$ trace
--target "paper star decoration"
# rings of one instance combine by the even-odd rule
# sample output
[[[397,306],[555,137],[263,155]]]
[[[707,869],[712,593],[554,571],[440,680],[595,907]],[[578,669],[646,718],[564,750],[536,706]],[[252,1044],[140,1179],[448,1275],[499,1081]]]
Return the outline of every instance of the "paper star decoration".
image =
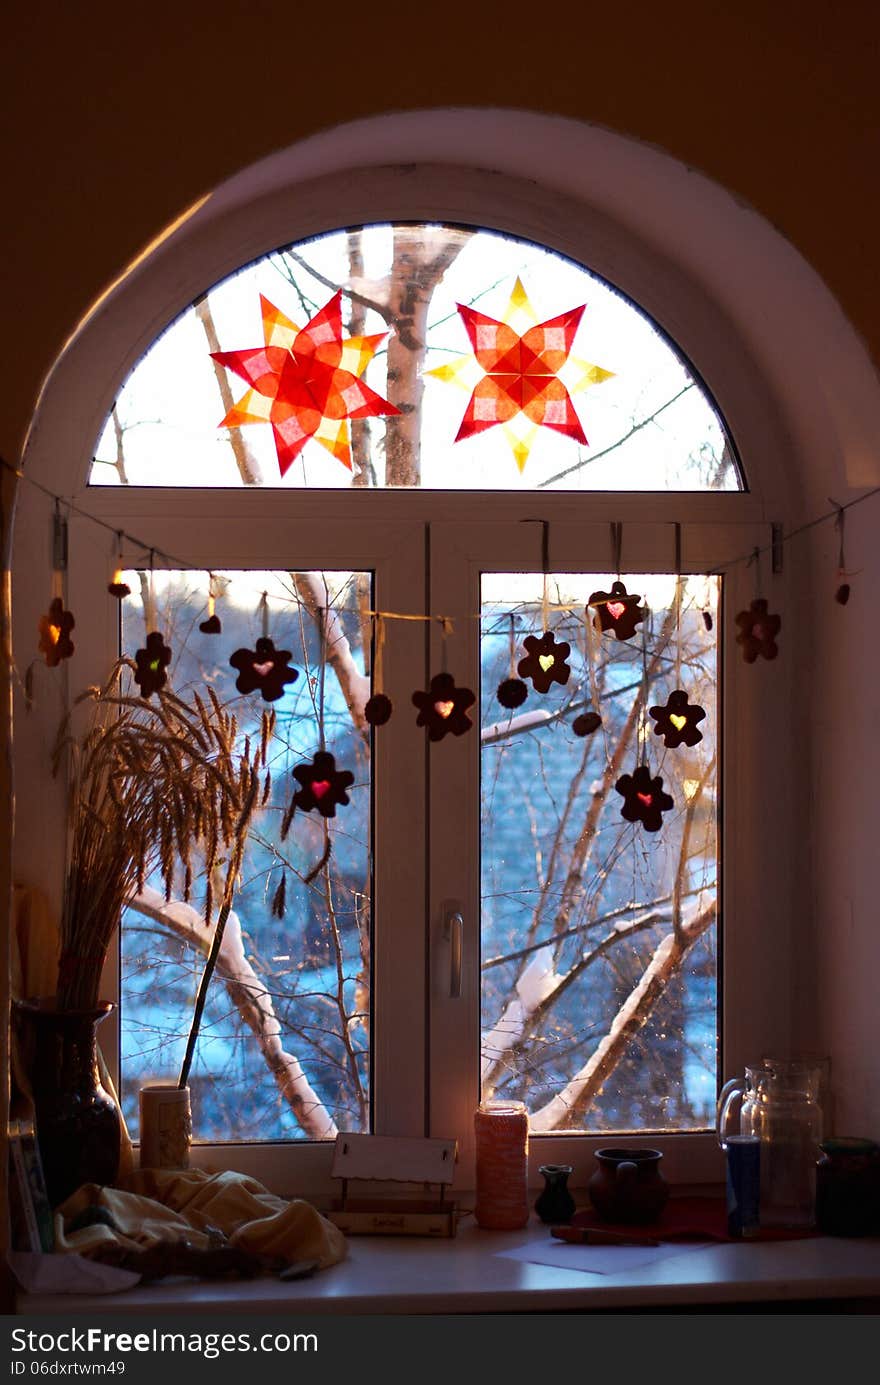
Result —
[[[257,638],[255,650],[241,648],[234,652],[229,661],[238,672],[236,687],[239,691],[246,694],[259,690],[265,701],[275,701],[284,695],[286,685],[293,683],[298,677],[297,670],[289,667],[291,650],[277,650],[272,639],[268,637]]]
[[[302,811],[316,811],[326,818],[335,816],[336,807],[349,804],[348,790],[354,782],[354,774],[347,770],[337,770],[334,756],[326,751],[318,751],[311,762],[298,765],[292,771],[300,786],[293,798],[293,804]]]
[[[683,744],[691,748],[703,739],[702,733],[698,728],[698,723],[705,719],[706,715],[705,709],[698,704],[689,704],[687,692],[681,689],[677,689],[668,696],[667,704],[654,706],[649,709],[649,714],[656,724],[654,728],[655,734],[664,736],[664,743],[667,748],[678,748]]]
[[[769,612],[767,599],[757,598],[751,602],[749,610],[738,613],[735,618],[741,632],[736,637],[736,641],[742,648],[744,661],[752,665],[760,655],[769,660],[775,659],[779,653],[776,639],[781,628],[781,616]]]
[[[39,636],[38,651],[43,654],[47,667],[57,667],[64,659],[72,657],[75,647],[69,635],[76,624],[72,613],[64,609],[61,597],[54,597],[51,602],[48,612],[40,617],[38,624]]]
[[[339,290],[302,329],[264,297],[260,297],[265,346],[245,350],[211,353],[214,360],[242,377],[251,386],[227,414],[220,427],[233,427],[254,423],[271,423],[280,470],[283,477],[309,440],[319,442],[350,471],[352,467],[348,419],[400,413],[398,409],[375,392],[360,378],[387,333],[342,339],[341,294]]]
[[[462,304],[456,306],[474,350],[472,354],[426,373],[436,378],[460,385],[472,393],[456,437],[456,443],[500,424],[522,474],[539,428],[544,427],[587,445],[587,440],[571,396],[611,378],[612,372],[569,355],[586,305],[580,305],[540,324],[521,280],[517,278],[502,320],[495,319]]]
[[[527,636],[524,641],[526,656],[519,661],[517,671],[521,678],[530,678],[536,691],[543,694],[548,692],[552,683],[556,682],[564,686],[568,682],[571,670],[566,661],[570,653],[570,644],[563,641],[557,642],[552,632],[546,631],[539,636]]]
[[[615,789],[624,799],[620,815],[629,822],[641,821],[647,831],[659,831],[662,825],[662,813],[673,808],[674,804],[673,798],[663,790],[663,780],[661,776],[652,777],[647,765],[642,764],[635,769],[632,775],[627,774],[620,777],[615,784]]]
[[[428,691],[417,691],[412,694],[412,702],[419,710],[416,725],[427,728],[430,741],[439,741],[448,733],[459,736],[467,732],[473,724],[467,710],[474,704],[476,698],[472,690],[456,686],[453,676],[444,671],[432,677]]]
[[[143,698],[148,698],[155,692],[159,692],[167,683],[167,668],[171,661],[172,653],[170,646],[166,645],[162,633],[154,631],[147,635],[145,647],[136,651],[135,658],[136,669],[134,679]]]
[[[590,595],[587,605],[596,609],[593,625],[601,633],[612,633],[621,641],[633,638],[636,632],[635,627],[644,620],[644,611],[638,606],[642,596],[635,594],[628,594],[626,587],[620,580],[612,582],[611,591],[597,590]]]

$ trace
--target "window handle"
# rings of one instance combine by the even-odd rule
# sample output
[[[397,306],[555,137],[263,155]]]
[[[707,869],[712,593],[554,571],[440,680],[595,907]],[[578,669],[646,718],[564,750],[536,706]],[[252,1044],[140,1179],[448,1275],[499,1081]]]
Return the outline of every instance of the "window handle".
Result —
[[[454,912],[449,915],[447,920],[450,946],[450,998],[457,999],[461,997],[462,980],[463,918],[461,912]]]

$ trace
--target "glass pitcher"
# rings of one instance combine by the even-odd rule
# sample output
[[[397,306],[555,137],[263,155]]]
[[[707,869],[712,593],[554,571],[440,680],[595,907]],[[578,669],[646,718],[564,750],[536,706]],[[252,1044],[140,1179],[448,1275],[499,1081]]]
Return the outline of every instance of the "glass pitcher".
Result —
[[[799,1060],[767,1059],[758,1066],[745,1067],[745,1078],[735,1078],[725,1084],[718,1101],[717,1128],[721,1144],[730,1133],[760,1137],[760,1225],[769,1227],[808,1228],[815,1224],[815,1173],[823,1127],[819,1095],[823,1077],[823,1064]],[[736,1126],[734,1104],[739,1101],[739,1120]]]

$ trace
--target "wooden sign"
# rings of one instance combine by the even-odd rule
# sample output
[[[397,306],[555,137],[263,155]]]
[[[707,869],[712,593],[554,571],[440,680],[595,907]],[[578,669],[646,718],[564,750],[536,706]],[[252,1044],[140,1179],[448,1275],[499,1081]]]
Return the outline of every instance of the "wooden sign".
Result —
[[[457,1211],[454,1203],[445,1199],[446,1188],[453,1182],[458,1143],[453,1139],[427,1139],[350,1134],[339,1134],[335,1146],[332,1175],[342,1180],[342,1197],[328,1212],[329,1219],[347,1234],[406,1235],[452,1237],[456,1235]],[[407,1184],[436,1185],[440,1196],[412,1198],[402,1186],[398,1196],[369,1195],[351,1199],[348,1194],[350,1180]]]

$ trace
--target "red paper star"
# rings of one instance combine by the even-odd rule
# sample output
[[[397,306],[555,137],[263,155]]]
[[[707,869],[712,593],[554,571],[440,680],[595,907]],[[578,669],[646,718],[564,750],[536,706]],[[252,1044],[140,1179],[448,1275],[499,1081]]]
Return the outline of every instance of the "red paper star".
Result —
[[[312,437],[351,471],[348,419],[400,413],[359,378],[388,333],[342,339],[341,290],[301,329],[261,295],[261,304],[265,346],[237,351],[211,353],[214,360],[241,376],[251,386],[220,424],[226,427],[269,422],[272,427],[282,477]]]
[[[427,373],[445,381],[461,383],[472,362],[484,374],[472,384],[472,393],[455,440],[459,441],[501,424],[512,448],[518,468],[523,472],[538,427],[548,428],[584,444],[588,442],[570,395],[609,378],[612,373],[588,362],[570,359],[573,342],[586,305],[579,305],[539,324],[522,282],[517,278],[503,319],[499,321],[461,303],[457,307],[473,348],[473,357],[465,357]],[[559,376],[568,364],[569,386]]]

